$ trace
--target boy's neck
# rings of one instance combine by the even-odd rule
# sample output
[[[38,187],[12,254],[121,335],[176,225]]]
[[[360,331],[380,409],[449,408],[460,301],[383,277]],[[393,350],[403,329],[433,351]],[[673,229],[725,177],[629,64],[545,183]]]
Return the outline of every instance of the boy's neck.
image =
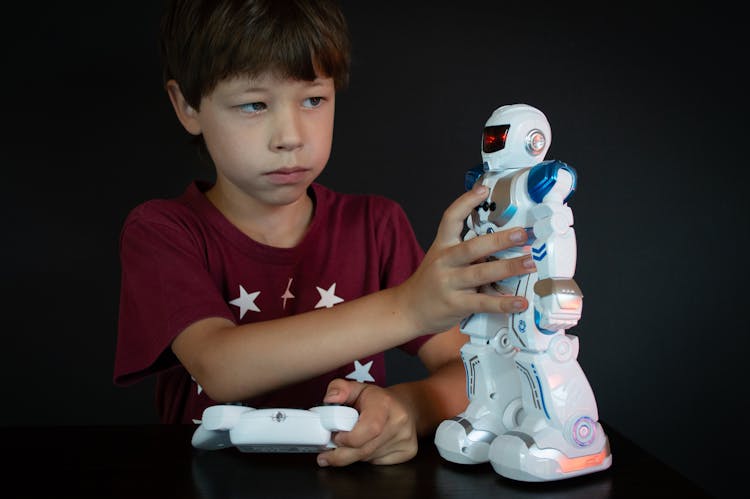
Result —
[[[309,194],[305,194],[292,203],[284,205],[268,205],[248,197],[240,198],[229,196],[215,185],[204,194],[223,215],[242,232],[253,240],[266,245],[279,248],[291,248],[297,246],[303,239],[311,222],[314,211],[314,204]]]

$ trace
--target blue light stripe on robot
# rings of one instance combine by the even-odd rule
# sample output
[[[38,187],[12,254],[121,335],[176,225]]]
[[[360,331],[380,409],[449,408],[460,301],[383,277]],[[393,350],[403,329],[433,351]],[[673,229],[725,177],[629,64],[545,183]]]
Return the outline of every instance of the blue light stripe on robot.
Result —
[[[546,243],[539,248],[540,249],[532,248],[532,255],[534,260],[536,261],[540,261],[545,258],[547,254],[546,249]]]
[[[469,379],[470,381],[469,369],[468,364],[467,366],[465,362],[464,364],[466,381],[466,391],[467,397],[471,396],[470,388],[470,384]]]
[[[529,389],[532,393],[532,401],[536,409],[539,409],[539,402],[538,397],[533,396],[534,392],[533,381],[529,372],[527,368],[523,365],[517,361],[515,363],[518,370],[525,378],[528,383]]]
[[[547,329],[542,328],[540,325],[542,317],[540,312],[535,308],[534,309],[534,321],[537,328],[542,334],[549,335],[555,334],[556,331],[552,331]]]
[[[547,410],[543,392],[541,382],[539,378],[534,364],[531,364],[539,389],[541,401],[544,412],[547,418],[551,420],[551,418]]]
[[[517,207],[513,205],[509,205],[500,216],[501,224],[502,225],[504,225],[510,221],[517,211]]]

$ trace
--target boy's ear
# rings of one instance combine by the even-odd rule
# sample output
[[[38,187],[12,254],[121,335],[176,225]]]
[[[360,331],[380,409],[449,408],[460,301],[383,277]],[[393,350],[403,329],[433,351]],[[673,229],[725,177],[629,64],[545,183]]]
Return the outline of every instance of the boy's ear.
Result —
[[[169,80],[166,84],[166,89],[176,114],[179,120],[183,126],[190,134],[197,135],[201,134],[201,128],[198,119],[198,112],[185,100],[178,83],[174,80]]]

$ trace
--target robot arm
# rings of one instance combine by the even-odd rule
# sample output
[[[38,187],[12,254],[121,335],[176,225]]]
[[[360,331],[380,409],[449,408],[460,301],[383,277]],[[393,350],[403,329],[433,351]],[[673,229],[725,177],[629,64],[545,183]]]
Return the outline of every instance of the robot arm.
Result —
[[[534,287],[535,298],[535,320],[540,329],[552,333],[575,326],[580,318],[582,309],[582,293],[573,278],[576,262],[576,243],[572,211],[565,203],[575,189],[576,179],[575,170],[560,161],[545,161],[530,169],[528,180],[528,188],[530,196],[537,204],[532,210],[534,234],[536,238],[532,245],[532,255],[537,266],[538,280]]]

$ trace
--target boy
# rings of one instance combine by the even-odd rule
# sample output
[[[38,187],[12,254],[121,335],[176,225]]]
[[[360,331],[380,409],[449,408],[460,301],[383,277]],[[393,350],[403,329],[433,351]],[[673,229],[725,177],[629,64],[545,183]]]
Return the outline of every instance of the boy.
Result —
[[[433,245],[424,256],[401,207],[381,197],[337,194],[314,182],[328,160],[332,140],[335,94],[348,82],[349,42],[345,21],[334,0],[177,0],[168,2],[161,26],[166,89],[181,125],[200,140],[215,167],[216,183],[195,182],[175,200],[153,200],[135,208],[124,223],[121,239],[122,287],[114,382],[124,385],[157,373],[157,406],[162,421],[186,423],[200,418],[204,408],[219,403],[241,402],[251,407],[312,407],[322,403],[352,404],[361,414],[354,430],[336,435],[337,449],[318,455],[319,465],[342,466],[362,459],[377,464],[401,463],[417,454],[417,437],[431,432],[439,422],[460,412],[467,405],[459,350],[465,339],[455,325],[467,314],[484,311],[521,311],[528,303],[520,297],[491,297],[475,292],[479,285],[532,270],[529,259],[472,264],[495,251],[526,242],[522,228],[460,242],[464,219],[488,194],[479,188],[462,196],[447,209]],[[385,387],[383,351],[396,346],[418,355],[431,374],[425,380]]]

